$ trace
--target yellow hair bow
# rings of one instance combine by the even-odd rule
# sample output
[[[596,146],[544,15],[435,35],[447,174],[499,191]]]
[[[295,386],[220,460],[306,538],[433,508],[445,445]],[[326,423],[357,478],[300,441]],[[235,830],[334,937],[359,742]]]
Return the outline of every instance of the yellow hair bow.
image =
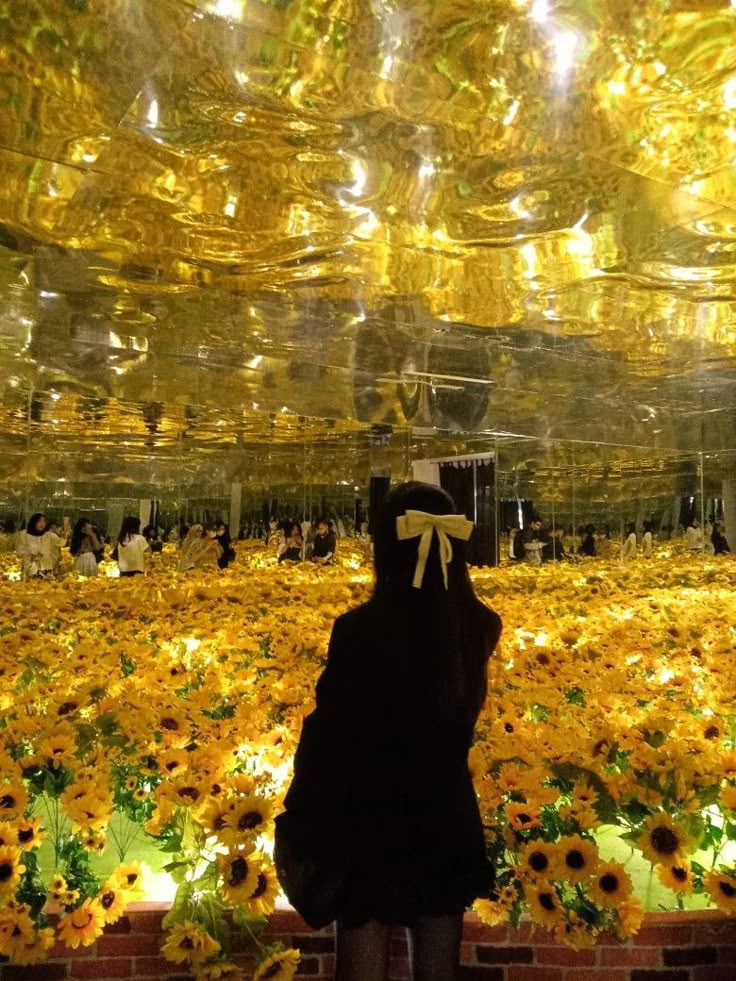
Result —
[[[433,535],[437,534],[439,545],[440,559],[445,587],[448,588],[448,574],[447,567],[452,560],[453,552],[450,537],[466,541],[470,538],[474,526],[472,522],[463,516],[451,514],[437,515],[415,510],[407,510],[404,515],[397,518],[397,535],[400,541],[420,537],[417,562],[413,582],[413,588],[421,588]]]

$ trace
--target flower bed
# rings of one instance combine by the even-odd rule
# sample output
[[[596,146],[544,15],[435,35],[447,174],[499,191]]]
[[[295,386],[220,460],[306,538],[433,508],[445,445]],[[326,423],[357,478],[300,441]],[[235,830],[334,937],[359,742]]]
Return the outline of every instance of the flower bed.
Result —
[[[0,951],[19,964],[41,960],[57,942],[82,950],[120,921],[126,903],[145,894],[172,899],[163,954],[199,979],[236,977],[241,969],[230,956],[246,935],[259,961],[255,976],[289,978],[297,969],[297,954],[262,931],[278,891],[269,854],[272,820],[284,791],[302,719],[309,710],[334,616],[369,595],[370,575],[350,553],[341,569],[279,569],[263,550],[248,549],[228,572],[179,575],[166,555],[143,581],[0,582],[0,717]],[[589,948],[602,936],[628,937],[638,931],[645,906],[654,909],[716,904],[729,913],[736,908],[733,842],[736,838],[736,680],[733,670],[736,568],[732,562],[676,557],[627,568],[599,563],[477,572],[476,588],[505,618],[504,637],[491,669],[490,696],[470,758],[498,879],[496,892],[476,907],[487,926],[518,924],[524,911],[567,946]],[[47,921],[49,901],[63,908],[59,921]]]

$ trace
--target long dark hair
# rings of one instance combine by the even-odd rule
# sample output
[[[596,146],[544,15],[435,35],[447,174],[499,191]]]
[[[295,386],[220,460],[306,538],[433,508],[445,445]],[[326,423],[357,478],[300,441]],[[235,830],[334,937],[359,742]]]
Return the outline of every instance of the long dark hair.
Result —
[[[487,690],[486,665],[492,642],[489,625],[492,616],[475,596],[467,567],[467,543],[461,540],[451,539],[453,557],[448,566],[448,588],[444,584],[437,536],[433,535],[421,590],[412,586],[417,560],[419,539],[398,540],[396,520],[409,509],[439,515],[456,513],[454,502],[446,492],[432,485],[410,482],[397,488],[387,496],[377,520],[374,541],[374,558],[376,578],[373,602],[397,603],[391,615],[412,617],[412,632],[428,670],[435,699],[441,712],[450,714],[459,711],[475,717],[485,701]]]
[[[85,517],[80,517],[75,524],[72,534],[70,544],[70,553],[75,556],[79,554],[84,536],[84,526],[90,523],[89,519]]]
[[[35,536],[40,536],[44,534],[46,529],[37,529],[36,527],[38,520],[46,516],[42,513],[36,513],[32,515],[27,524],[26,530],[28,534]]]
[[[130,540],[132,536],[140,533],[141,524],[140,519],[134,516],[128,516],[124,518],[118,538],[118,544],[124,544]]]

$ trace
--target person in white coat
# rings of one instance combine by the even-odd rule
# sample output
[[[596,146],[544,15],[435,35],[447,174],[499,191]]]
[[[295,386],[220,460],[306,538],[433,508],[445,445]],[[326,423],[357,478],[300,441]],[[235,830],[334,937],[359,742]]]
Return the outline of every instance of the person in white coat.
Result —
[[[44,554],[43,539],[47,529],[46,517],[41,513],[35,513],[30,518],[25,529],[19,533],[16,545],[16,553],[21,560],[22,576],[25,581],[36,578],[43,578],[46,573],[44,566]]]
[[[689,526],[686,530],[685,536],[686,546],[689,552],[702,552],[704,547],[704,541],[703,532],[700,523],[697,518],[693,518]]]
[[[145,574],[145,553],[151,550],[149,543],[144,536],[140,534],[141,523],[139,517],[129,516],[123,520],[115,551],[120,577],[129,577]]]
[[[642,542],[642,554],[644,558],[649,559],[653,557],[653,534],[652,530],[653,526],[651,521],[645,521],[643,528],[644,532]]]
[[[626,527],[624,541],[621,556],[623,562],[628,562],[635,558],[637,553],[637,539],[635,523],[628,523]]]

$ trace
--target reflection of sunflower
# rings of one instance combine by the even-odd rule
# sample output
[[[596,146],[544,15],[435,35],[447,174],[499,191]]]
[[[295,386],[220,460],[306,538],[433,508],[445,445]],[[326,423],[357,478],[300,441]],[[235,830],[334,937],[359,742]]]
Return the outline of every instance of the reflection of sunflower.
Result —
[[[660,865],[657,869],[659,880],[666,887],[677,893],[688,894],[692,892],[693,884],[690,863],[687,859],[680,859],[676,864]]]
[[[598,851],[594,842],[579,835],[572,835],[561,838],[557,845],[557,854],[554,871],[552,878],[571,883],[581,883],[589,878],[595,867],[598,860]]]
[[[525,877],[545,879],[549,878],[556,854],[556,849],[551,843],[536,840],[526,843],[519,853],[519,873]]]
[[[20,862],[20,853],[19,849],[10,847],[0,848],[0,897],[6,897],[14,892],[20,880],[21,875],[25,872],[25,867]]]
[[[300,960],[299,952],[292,949],[273,953],[259,964],[254,975],[254,981],[291,981],[295,974]]]
[[[622,866],[617,863],[611,862],[598,866],[590,892],[592,897],[599,907],[617,909],[624,901],[630,897],[632,890],[632,883],[629,876]]]
[[[728,872],[719,872],[712,870],[705,875],[703,881],[705,890],[718,907],[728,913],[736,913],[736,869]]]
[[[226,897],[235,904],[242,904],[251,898],[258,884],[258,877],[260,870],[259,864],[253,856],[253,849],[247,849],[218,856],[217,862],[224,879],[223,890]]]
[[[638,839],[637,843],[644,856],[654,864],[673,864],[687,852],[688,840],[684,830],[667,814],[660,812],[650,816],[645,823],[645,830]]]
[[[279,887],[275,872],[272,867],[262,865],[257,871],[257,878],[256,885],[247,902],[248,910],[256,916],[267,916],[273,911]]]
[[[58,925],[58,936],[69,948],[76,949],[81,945],[86,947],[92,945],[103,932],[104,920],[102,909],[96,901],[86,899],[82,905],[61,919]]]
[[[534,886],[526,889],[525,893],[529,907],[530,913],[534,921],[540,925],[549,928],[553,928],[561,922],[563,915],[563,909],[556,889],[549,882],[539,882]]]

